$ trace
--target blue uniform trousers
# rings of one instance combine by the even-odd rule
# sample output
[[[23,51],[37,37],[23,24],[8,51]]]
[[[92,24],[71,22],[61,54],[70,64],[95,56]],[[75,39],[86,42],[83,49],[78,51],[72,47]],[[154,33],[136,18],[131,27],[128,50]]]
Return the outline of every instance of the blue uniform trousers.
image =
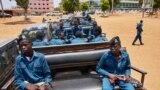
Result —
[[[139,39],[140,44],[143,44],[142,41],[141,33],[139,32],[138,32],[132,44],[133,44]]]
[[[118,85],[119,86],[121,90],[135,90],[133,85],[130,83],[125,82],[121,81],[117,81],[113,84],[110,83],[108,78],[106,77],[105,76],[102,80],[102,90],[114,90],[114,87]]]

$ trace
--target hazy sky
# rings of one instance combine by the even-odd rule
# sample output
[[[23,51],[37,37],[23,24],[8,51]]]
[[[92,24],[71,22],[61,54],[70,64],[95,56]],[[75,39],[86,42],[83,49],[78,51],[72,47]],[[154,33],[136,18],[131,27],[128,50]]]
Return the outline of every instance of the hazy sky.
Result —
[[[16,4],[15,0],[10,0],[12,1],[8,0],[2,0],[3,5],[4,9],[9,9],[13,7],[14,6],[16,6]],[[57,7],[61,1],[62,0],[53,0],[54,2],[54,6]],[[0,7],[0,9],[1,9],[1,8]]]

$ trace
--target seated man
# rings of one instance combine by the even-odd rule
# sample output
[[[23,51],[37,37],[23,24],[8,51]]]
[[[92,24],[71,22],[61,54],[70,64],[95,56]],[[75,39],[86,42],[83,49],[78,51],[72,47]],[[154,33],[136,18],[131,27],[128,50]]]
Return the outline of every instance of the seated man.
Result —
[[[102,89],[105,90],[114,90],[114,88],[117,84],[119,86],[121,90],[134,90],[133,84],[129,83],[130,79],[131,66],[129,56],[127,52],[120,50],[121,46],[121,43],[119,38],[118,36],[113,38],[110,41],[110,51],[105,52],[98,63],[96,68],[98,73],[102,75],[103,76],[102,83]]]
[[[79,24],[77,20],[74,21],[74,26],[72,28],[73,32],[72,30],[72,33],[75,37],[75,33],[78,31],[82,32],[82,28],[78,26],[80,25]]]
[[[61,45],[65,44],[64,35],[64,33],[62,32],[58,32],[58,38],[54,38],[49,41],[49,44],[52,45]]]
[[[20,49],[22,53],[16,57],[16,60],[14,70],[14,76],[16,88],[16,90],[50,90],[51,88],[50,82],[52,81],[51,74],[51,72],[43,54],[33,51],[32,46],[32,42],[28,39],[24,39],[20,41]]]
[[[102,31],[101,27],[97,26],[96,26],[93,31],[93,38],[92,36],[91,40],[88,41],[93,42],[97,42],[108,41],[108,39],[106,37],[102,36]]]
[[[43,46],[47,45],[47,43],[43,41],[44,35],[44,33],[39,31],[36,33],[36,40],[32,42],[33,44],[33,46]]]
[[[79,44],[86,43],[86,42],[82,37],[82,33],[79,31],[77,31],[75,35],[76,39],[75,37],[72,41],[71,39],[71,44]]]
[[[59,29],[55,30],[53,33],[54,38],[57,38],[58,36],[59,31],[60,32],[64,32],[63,22],[60,22],[59,27]]]

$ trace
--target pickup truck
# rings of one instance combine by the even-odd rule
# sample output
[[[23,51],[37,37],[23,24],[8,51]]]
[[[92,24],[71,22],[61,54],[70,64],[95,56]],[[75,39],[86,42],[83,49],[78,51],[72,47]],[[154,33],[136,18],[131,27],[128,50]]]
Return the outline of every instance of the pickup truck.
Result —
[[[49,46],[33,47],[35,51],[37,51],[45,54],[45,57],[49,65],[52,72],[52,76],[54,79],[53,83],[52,81],[53,89],[54,90],[101,90],[101,76],[96,73],[95,68],[96,65],[101,56],[104,52],[109,50],[109,42],[102,42],[98,43],[94,43],[80,44],[73,45],[75,44],[56,46]],[[3,90],[15,90],[13,73],[14,61],[15,58],[19,52],[17,51],[19,50],[15,41],[17,40],[9,40],[11,41],[0,42],[2,43],[0,49],[0,67],[4,68],[0,68],[0,89]],[[134,70],[141,74],[141,80],[139,80],[135,79],[132,75],[132,80],[136,90],[145,90],[145,88],[143,87],[145,76],[148,73],[132,66],[132,70]],[[123,48],[122,49],[126,51],[126,50],[127,49]],[[117,86],[115,90],[119,89]],[[5,58],[6,62],[1,62],[4,61]]]

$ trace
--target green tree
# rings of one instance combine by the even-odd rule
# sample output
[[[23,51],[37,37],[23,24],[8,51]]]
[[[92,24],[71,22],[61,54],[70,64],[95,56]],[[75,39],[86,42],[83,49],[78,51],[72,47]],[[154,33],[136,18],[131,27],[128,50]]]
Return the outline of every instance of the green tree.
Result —
[[[4,11],[3,7],[2,0],[0,0],[1,8],[2,12],[1,13],[3,16],[4,18]]]
[[[15,0],[18,6],[19,6],[24,9],[25,20],[27,20],[27,10],[29,7],[29,0]]]
[[[144,0],[139,0],[139,6],[142,7],[143,1]]]
[[[62,0],[61,2],[61,6],[62,6],[64,11],[66,11],[70,13],[71,11],[71,13],[77,10],[79,10],[79,6],[80,6],[79,0]]]
[[[120,0],[113,0],[113,6],[114,4],[113,8],[114,7],[120,3]],[[108,0],[109,4],[109,8],[111,12],[112,9],[112,0]]]
[[[81,10],[84,10],[85,11],[89,9],[89,7],[87,3],[86,2],[82,2],[84,3],[81,3]]]
[[[101,0],[101,9],[103,12],[107,10],[108,8],[109,10],[109,4],[108,0]]]
[[[154,0],[153,6],[153,10],[156,14],[157,12],[160,7],[160,0]]]

